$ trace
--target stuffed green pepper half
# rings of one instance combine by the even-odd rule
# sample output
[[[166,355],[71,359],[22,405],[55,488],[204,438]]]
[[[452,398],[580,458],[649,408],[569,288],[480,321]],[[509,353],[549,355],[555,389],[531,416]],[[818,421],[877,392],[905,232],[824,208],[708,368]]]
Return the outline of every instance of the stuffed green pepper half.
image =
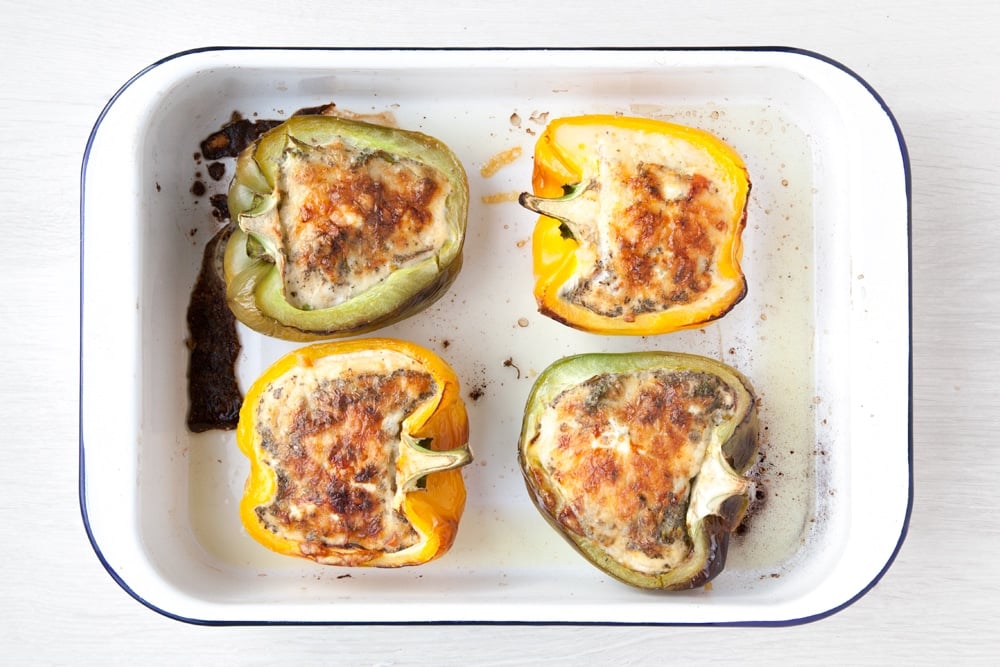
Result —
[[[287,340],[304,341],[352,335],[373,330],[405,318],[429,306],[447,290],[461,268],[469,198],[466,172],[457,157],[439,140],[420,133],[331,116],[297,115],[265,133],[239,155],[228,195],[229,214],[238,227],[226,247],[225,270],[228,303],[238,319],[256,331]]]
[[[531,497],[544,517],[592,564],[625,583],[646,589],[679,590],[701,586],[717,576],[724,567],[731,532],[738,526],[748,506],[750,481],[743,475],[754,461],[757,448],[757,400],[749,381],[732,367],[705,357],[667,352],[584,354],[558,360],[539,376],[528,398],[517,456]]]

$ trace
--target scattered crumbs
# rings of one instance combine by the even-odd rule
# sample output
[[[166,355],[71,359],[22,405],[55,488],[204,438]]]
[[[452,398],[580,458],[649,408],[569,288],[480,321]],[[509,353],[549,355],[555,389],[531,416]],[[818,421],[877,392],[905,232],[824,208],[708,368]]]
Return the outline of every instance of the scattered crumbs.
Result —
[[[517,127],[521,127],[521,117],[517,112],[513,112],[510,117],[510,122],[512,126]]]
[[[783,187],[787,187],[789,184],[788,180],[787,179],[783,179],[781,180],[781,184]]]
[[[712,583],[711,581],[706,583],[702,587],[704,591],[709,592],[712,590]]]
[[[441,344],[442,348],[446,349],[450,347],[451,343],[452,342],[448,339],[442,339]]]
[[[208,165],[208,175],[215,181],[220,181],[224,177],[226,168],[224,164],[220,162],[214,162]]]
[[[511,202],[516,202],[520,195],[520,191],[511,191],[513,192],[495,193],[484,195],[481,198],[482,203],[487,204],[493,204]]]
[[[767,320],[767,317],[766,313],[761,313],[760,316],[760,320],[765,321]]]
[[[487,388],[490,382],[490,374],[487,370],[486,366],[482,364],[476,364],[475,368],[472,372],[473,377],[469,378],[468,384],[471,388],[467,396],[474,401],[477,401],[485,396]]]
[[[198,229],[197,227],[193,227],[189,229],[189,236],[193,237],[198,233]]]
[[[480,168],[480,174],[485,178],[491,177],[503,167],[516,161],[522,154],[523,150],[520,146],[513,146],[494,155]]]
[[[516,247],[521,248],[522,248],[527,244],[528,240],[526,239],[521,239],[517,241],[516,246]]]
[[[348,574],[337,575],[337,579],[343,579],[352,578],[352,575],[348,573]]]
[[[211,210],[213,217],[220,222],[228,221],[230,216],[228,208],[228,196],[224,193],[219,194],[214,194],[210,196]]]
[[[861,273],[857,275],[857,279],[859,280],[863,280],[865,276],[863,275],[865,274]]]
[[[157,192],[160,192],[161,190],[161,186],[157,181],[155,184],[155,188]]]
[[[513,368],[516,372],[516,378],[519,379],[521,378],[521,371],[519,367],[513,361],[512,357],[508,357],[503,363],[503,366]]]
[[[528,327],[529,325],[529,321],[526,317],[522,317],[517,320],[517,322],[518,326],[522,328]]]
[[[530,121],[536,124],[543,125],[547,123],[549,115],[549,112],[543,112],[533,111],[529,118]]]
[[[525,132],[529,135],[533,136],[536,134],[535,130],[529,127],[525,129]]]
[[[190,191],[194,196],[200,197],[205,195],[207,191],[205,184],[199,180],[196,180],[192,185]]]
[[[734,347],[730,347],[728,351],[730,355],[734,355],[736,353],[736,349]]]

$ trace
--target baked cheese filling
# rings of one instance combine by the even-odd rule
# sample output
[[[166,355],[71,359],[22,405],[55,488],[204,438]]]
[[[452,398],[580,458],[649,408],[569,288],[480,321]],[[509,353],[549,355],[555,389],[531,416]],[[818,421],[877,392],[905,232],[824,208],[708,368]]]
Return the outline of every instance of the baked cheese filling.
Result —
[[[300,543],[301,553],[322,558],[323,554],[338,553],[337,562],[344,563],[343,549],[394,552],[416,544],[420,537],[403,514],[392,507],[396,490],[396,461],[404,420],[427,401],[432,400],[438,389],[432,376],[409,357],[392,351],[354,353],[319,359],[310,367],[294,369],[270,383],[256,407],[256,425],[262,439],[263,463],[275,471],[277,486],[273,501],[256,509],[258,517],[274,534]],[[363,553],[356,553],[359,562],[368,559]]]
[[[428,164],[339,142],[317,147],[294,142],[284,151],[277,186],[279,197],[277,215],[254,218],[247,231],[264,237],[276,251],[276,260],[282,277],[285,300],[295,307],[307,310],[330,308],[340,304],[384,281],[392,273],[435,257],[448,241],[450,234],[445,205],[451,189],[447,176]]]
[[[737,398],[731,387],[712,374],[689,371],[646,370],[627,374],[600,374],[559,394],[545,410],[531,445],[550,482],[551,493],[541,494],[547,509],[564,527],[597,544],[615,560],[638,572],[655,573],[674,568],[685,559],[691,550],[687,520],[693,482],[699,474],[718,427],[734,415]]]
[[[717,275],[718,256],[733,233],[731,222],[734,218],[731,187],[707,154],[662,135],[636,133],[627,141],[617,139],[611,130],[605,138],[590,139],[598,159],[590,176],[594,191],[582,196],[590,200],[590,214],[574,221],[573,230],[579,243],[575,276],[563,286],[559,295],[566,301],[588,309],[600,315],[631,320],[644,313],[662,312],[676,305],[711,301],[716,293],[726,289],[726,277]],[[564,129],[559,141],[573,142],[574,127]],[[660,157],[662,164],[643,160],[651,154]]]

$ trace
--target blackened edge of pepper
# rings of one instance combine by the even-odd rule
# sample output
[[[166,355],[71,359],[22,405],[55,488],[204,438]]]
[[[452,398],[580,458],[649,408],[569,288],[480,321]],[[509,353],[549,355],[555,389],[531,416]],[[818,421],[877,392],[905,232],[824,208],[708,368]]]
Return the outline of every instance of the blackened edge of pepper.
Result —
[[[220,254],[233,230],[232,225],[226,225],[206,245],[199,274],[192,290],[187,312],[189,360],[187,373],[189,406],[186,424],[191,432],[199,433],[214,429],[231,430],[236,428],[243,399],[236,377],[236,361],[241,349],[235,319],[226,301],[226,287],[219,270]]]

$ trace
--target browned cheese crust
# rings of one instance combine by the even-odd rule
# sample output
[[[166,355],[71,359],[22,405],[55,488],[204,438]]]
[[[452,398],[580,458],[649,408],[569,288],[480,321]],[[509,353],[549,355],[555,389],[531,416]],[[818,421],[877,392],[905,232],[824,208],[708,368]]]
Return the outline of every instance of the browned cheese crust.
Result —
[[[256,510],[260,519],[270,530],[300,542],[303,555],[318,557],[337,552],[341,560],[365,562],[372,552],[394,552],[416,543],[418,536],[403,514],[390,506],[395,492],[395,463],[402,420],[437,390],[431,374],[412,370],[397,370],[384,374],[370,373],[317,379],[307,374],[290,374],[271,383],[257,408],[257,424],[269,465],[276,471],[277,489],[273,502]],[[337,547],[353,549],[349,554],[337,551]]]
[[[643,313],[664,311],[674,305],[693,302],[711,288],[718,249],[730,232],[718,188],[703,175],[684,176],[661,165],[641,162],[634,166],[626,163],[615,164],[611,182],[618,191],[614,211],[607,217],[606,239],[590,239],[597,247],[598,257],[592,271],[566,291],[563,298],[605,316],[631,319]]]
[[[313,309],[332,307],[382,280],[395,270],[429,257],[441,249],[449,237],[444,204],[450,188],[444,175],[429,166],[410,159],[396,158],[381,152],[363,152],[343,144],[332,144],[321,148],[299,147],[288,151],[279,187],[282,192],[280,229],[272,231],[284,249],[286,260],[283,277],[286,299],[296,307]]]
[[[560,394],[550,407],[546,421],[553,425],[554,440],[541,456],[553,489],[540,495],[547,511],[564,527],[609,549],[620,553],[635,552],[648,559],[669,561],[687,550],[686,516],[692,479],[701,467],[708,436],[714,426],[731,416],[736,401],[732,391],[714,375],[695,372],[645,371],[628,375],[599,375]],[[547,485],[535,469],[536,486],[543,489]]]

